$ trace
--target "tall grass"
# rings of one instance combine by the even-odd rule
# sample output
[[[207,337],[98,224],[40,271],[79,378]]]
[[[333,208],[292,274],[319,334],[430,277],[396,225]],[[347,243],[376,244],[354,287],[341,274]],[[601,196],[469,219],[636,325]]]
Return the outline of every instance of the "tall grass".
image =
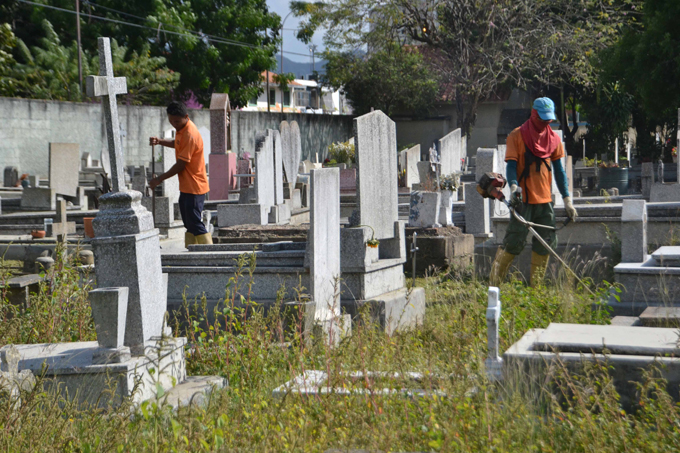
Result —
[[[530,451],[563,452],[680,451],[680,411],[665,391],[665,384],[652,369],[639,387],[638,412],[624,413],[605,364],[590,364],[577,376],[562,367],[535,387],[526,386],[528,380],[516,379],[495,385],[486,380],[483,363],[486,352],[485,314],[487,289],[483,282],[442,274],[417,281],[427,290],[428,310],[422,327],[388,337],[368,323],[359,324],[337,347],[330,348],[322,341],[304,342],[299,316],[288,321],[282,309],[263,310],[249,303],[246,297],[254,263],[244,256],[239,271],[226,289],[225,304],[210,314],[203,300],[186,306],[184,313],[190,320],[182,325],[189,340],[187,363],[190,374],[216,374],[230,379],[228,388],[214,393],[206,406],[172,409],[161,402],[145,404],[130,417],[130,407],[81,410],[52,393],[39,390],[23,397],[24,405],[14,412],[0,396],[0,450],[88,452],[95,451],[163,452],[167,451],[312,452],[363,450],[374,451]],[[531,328],[545,327],[551,322],[607,323],[607,312],[591,309],[594,299],[565,285],[529,288],[515,281],[502,285],[501,349],[506,349]],[[326,370],[333,386],[366,390],[348,397],[332,394],[306,396],[293,393],[273,398],[272,390],[306,370]],[[365,378],[360,383],[346,377],[350,371],[419,372],[424,376],[419,385],[429,393],[421,398],[380,392],[386,384],[394,388],[409,385],[405,381]],[[22,338],[29,325],[40,335],[62,341],[91,337],[91,331],[68,319],[49,329],[55,315],[37,318],[16,331],[16,337],[3,336],[3,341]],[[52,299],[82,302],[78,292],[51,288]]]

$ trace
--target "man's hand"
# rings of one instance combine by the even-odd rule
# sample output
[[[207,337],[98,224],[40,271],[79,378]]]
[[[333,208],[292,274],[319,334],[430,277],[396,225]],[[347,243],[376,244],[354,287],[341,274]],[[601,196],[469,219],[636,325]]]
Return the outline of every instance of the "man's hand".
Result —
[[[572,221],[576,221],[578,214],[575,208],[574,207],[571,197],[565,197],[564,200],[565,207],[567,215]]]
[[[159,145],[160,143],[160,139],[157,137],[150,137],[149,142],[151,146],[155,145]]]
[[[157,177],[155,178],[153,178],[149,183],[149,187],[152,189],[150,190],[155,190],[155,189],[162,181]]]

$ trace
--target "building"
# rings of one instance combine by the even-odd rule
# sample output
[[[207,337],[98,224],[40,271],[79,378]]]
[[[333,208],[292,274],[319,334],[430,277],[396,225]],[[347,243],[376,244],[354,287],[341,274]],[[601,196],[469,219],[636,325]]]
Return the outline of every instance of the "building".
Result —
[[[276,112],[322,114],[351,114],[352,110],[342,93],[325,87],[320,87],[318,83],[314,80],[295,79],[289,83],[285,92],[275,81],[275,72],[262,72],[262,93],[256,98],[251,99],[246,107],[242,107],[242,111],[268,111],[268,98],[269,100],[269,110]],[[269,93],[267,93],[267,76],[269,80]]]

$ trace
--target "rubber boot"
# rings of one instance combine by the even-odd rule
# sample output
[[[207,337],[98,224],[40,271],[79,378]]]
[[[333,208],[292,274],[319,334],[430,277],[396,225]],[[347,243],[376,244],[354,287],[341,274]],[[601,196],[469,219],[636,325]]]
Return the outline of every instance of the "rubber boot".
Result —
[[[530,279],[530,286],[535,287],[543,281],[547,267],[550,255],[548,254],[544,255],[540,255],[535,252],[532,252],[531,266]]]
[[[503,248],[499,247],[494,261],[492,265],[489,281],[490,286],[499,286],[504,280],[507,274],[509,268],[516,256],[505,251]]]
[[[197,237],[188,232],[186,232],[185,235],[185,246],[187,249],[189,245],[195,244],[197,243],[196,238]]]
[[[199,244],[213,244],[213,242],[212,237],[210,233],[206,233],[204,234],[195,236],[196,243]]]

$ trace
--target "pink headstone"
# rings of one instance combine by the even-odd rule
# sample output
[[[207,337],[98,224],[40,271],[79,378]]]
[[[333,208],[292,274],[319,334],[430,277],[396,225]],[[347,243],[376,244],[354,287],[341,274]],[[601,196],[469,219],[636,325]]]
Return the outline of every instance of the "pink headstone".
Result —
[[[340,191],[345,193],[349,192],[356,193],[356,168],[349,169],[340,169]]]
[[[242,159],[238,160],[237,167],[237,174],[252,174],[251,163],[249,159]],[[252,183],[252,178],[244,178],[240,178],[240,187],[249,187]]]
[[[237,182],[235,176],[237,168],[237,161],[235,153],[217,154],[211,153],[209,157],[210,179],[210,196],[211,200],[228,200],[229,191],[237,190]]]

